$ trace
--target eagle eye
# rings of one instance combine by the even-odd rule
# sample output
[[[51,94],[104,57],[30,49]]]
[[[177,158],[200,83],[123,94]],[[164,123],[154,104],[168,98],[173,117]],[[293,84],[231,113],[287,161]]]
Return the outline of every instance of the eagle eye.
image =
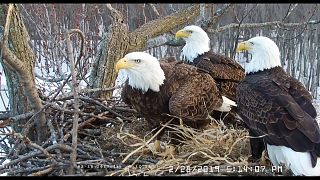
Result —
[[[252,42],[249,43],[252,45],[254,45],[254,43]]]
[[[191,30],[186,30],[186,32],[191,34],[193,31]]]
[[[141,59],[135,59],[134,62],[139,63],[141,62]]]

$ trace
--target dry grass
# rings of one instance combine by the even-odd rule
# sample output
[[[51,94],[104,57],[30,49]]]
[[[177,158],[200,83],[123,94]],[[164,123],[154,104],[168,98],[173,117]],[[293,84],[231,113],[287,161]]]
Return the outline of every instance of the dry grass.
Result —
[[[149,175],[153,176],[162,175],[177,175],[181,176],[185,175],[189,176],[217,175],[273,175],[268,167],[263,171],[251,172],[255,170],[249,169],[245,171],[243,169],[252,165],[247,162],[250,153],[250,149],[248,132],[242,128],[224,128],[220,125],[214,123],[209,125],[203,130],[198,130],[181,125],[173,125],[167,126],[171,132],[179,132],[183,140],[183,145],[176,147],[176,153],[173,158],[165,158],[159,153],[153,153],[148,144],[154,141],[150,133],[146,134],[148,131],[146,122],[142,119],[137,119],[135,122],[124,124],[118,127],[104,128],[99,144],[103,144],[102,149],[110,151],[115,151],[123,153],[119,160],[125,165],[118,169],[109,172],[106,174],[113,176],[142,175]],[[169,140],[167,133],[162,139],[164,147]],[[239,172],[242,168],[243,172]]]

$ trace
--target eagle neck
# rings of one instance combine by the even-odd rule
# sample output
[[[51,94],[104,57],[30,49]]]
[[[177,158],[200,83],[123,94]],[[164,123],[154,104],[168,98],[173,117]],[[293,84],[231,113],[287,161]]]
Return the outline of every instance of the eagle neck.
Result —
[[[164,83],[165,77],[164,71],[162,69],[159,64],[159,67],[155,68],[151,69],[153,70],[139,71],[135,71],[134,69],[130,70],[125,70],[127,71],[128,79],[128,85],[135,89],[140,90],[144,93],[148,91],[149,89],[155,92],[159,92],[160,90],[160,86]]]
[[[197,57],[205,53],[210,51],[210,42],[209,38],[206,40],[202,41],[196,40],[192,40],[186,41],[186,45],[183,47],[181,55],[183,60],[188,62],[193,63],[193,60]]]
[[[254,72],[247,73],[247,75],[257,75],[266,74],[270,74],[275,73],[275,72],[279,74],[279,73],[281,74],[285,73],[285,72],[282,67],[278,66],[268,69],[261,70]]]

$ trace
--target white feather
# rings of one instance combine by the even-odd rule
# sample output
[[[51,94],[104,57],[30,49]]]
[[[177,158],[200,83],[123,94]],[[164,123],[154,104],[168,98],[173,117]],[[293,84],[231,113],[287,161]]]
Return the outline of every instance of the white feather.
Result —
[[[245,68],[246,73],[248,73],[260,71],[267,69],[273,68],[279,66],[281,67],[280,54],[278,46],[270,39],[266,37],[262,36],[258,36],[250,39],[246,42],[252,43],[251,48],[251,49],[247,51],[252,54],[252,59],[247,65]]]
[[[320,176],[320,158],[317,159],[317,163],[315,167],[313,169],[311,162],[311,156],[309,152],[297,152],[288,147],[271,145],[267,144],[267,149],[269,157],[273,165],[277,166],[283,164],[292,171],[295,175],[316,176]]]
[[[181,55],[184,60],[192,62],[198,55],[204,54],[206,52],[210,51],[210,39],[205,31],[201,28],[197,26],[193,25],[189,26],[187,26],[182,30],[188,30],[192,31],[192,34],[188,37],[183,39],[186,41],[186,45],[183,47]]]
[[[222,105],[218,108],[215,109],[215,110],[223,112],[229,112],[231,110],[232,106],[237,106],[235,102],[230,99],[226,98],[228,97],[222,96],[223,101]]]
[[[164,71],[163,71],[157,58],[147,53],[143,52],[133,52],[128,54],[124,57],[127,58],[130,62],[130,60],[139,59],[141,60],[141,62],[135,66],[129,69],[124,69],[124,70],[127,74],[129,81],[129,85],[134,88],[139,89],[140,89],[144,92],[148,91],[149,88],[153,91],[158,92],[160,91],[160,86],[164,83],[165,77]]]

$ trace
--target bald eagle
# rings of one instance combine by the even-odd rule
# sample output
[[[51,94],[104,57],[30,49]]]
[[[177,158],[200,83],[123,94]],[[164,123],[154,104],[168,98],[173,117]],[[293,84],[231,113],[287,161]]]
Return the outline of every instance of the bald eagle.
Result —
[[[189,25],[175,33],[177,38],[183,38],[186,42],[186,43],[182,50],[182,54],[185,63],[192,65],[205,70],[214,78],[222,95],[223,95],[232,100],[236,101],[236,88],[238,84],[245,76],[243,67],[234,60],[228,57],[223,55],[217,54],[211,51],[210,46],[210,39],[205,31],[201,27],[193,25]]]
[[[139,112],[143,115],[148,123],[150,129],[159,128],[161,123],[165,124],[173,118],[167,114],[182,118],[185,125],[195,128],[201,128],[210,123],[209,113],[214,109],[222,111],[229,111],[234,102],[230,102],[230,104],[223,103],[223,99],[217,88],[215,83],[211,76],[198,70],[192,66],[184,64],[174,59],[164,60],[159,62],[158,59],[147,53],[143,52],[133,52],[126,55],[116,63],[116,71],[123,69],[128,77],[123,88],[121,97],[126,104],[131,105]],[[156,152],[160,150],[160,139],[164,131],[156,137],[155,148]],[[177,119],[171,122],[179,125],[179,120]],[[171,140],[173,144],[178,144],[178,141]]]
[[[212,52],[210,48],[210,39],[205,31],[201,27],[193,25],[191,25],[183,28],[176,33],[176,38],[183,38],[186,42],[186,43],[182,50],[182,54],[184,62],[191,65],[195,66],[204,70],[211,75],[214,79],[221,94],[222,95],[234,101],[236,100],[236,88],[240,81],[245,77],[245,73],[243,67],[234,60],[226,56]],[[225,119],[225,123],[235,124],[233,125],[239,124],[234,120],[235,116],[235,106],[233,112],[229,117]],[[213,117],[218,118],[221,113],[214,112]]]
[[[315,119],[317,115],[316,111],[312,103],[312,97],[302,84],[296,79],[287,74],[281,67],[279,47],[270,39],[262,36],[258,36],[238,44],[237,52],[245,50],[252,54],[252,59],[246,67],[246,78],[238,85],[237,92],[237,106],[239,114],[247,125],[253,135],[261,137],[267,148],[268,155],[273,165],[285,164],[295,175],[320,175],[320,132],[318,124]],[[263,146],[251,147],[253,152],[255,151],[257,155],[261,154]]]

